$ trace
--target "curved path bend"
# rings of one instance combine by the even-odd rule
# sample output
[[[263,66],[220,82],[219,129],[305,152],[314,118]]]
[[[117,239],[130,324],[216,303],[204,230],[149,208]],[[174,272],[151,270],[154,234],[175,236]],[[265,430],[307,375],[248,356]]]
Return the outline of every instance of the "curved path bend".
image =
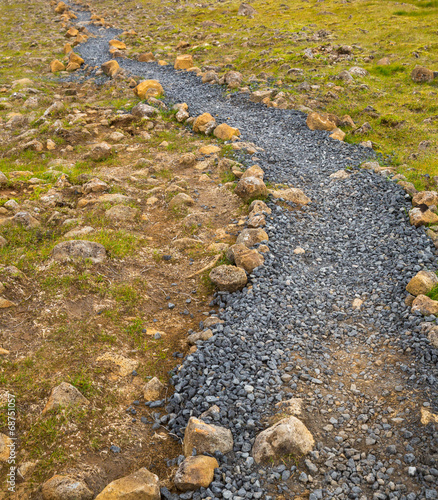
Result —
[[[120,65],[133,75],[162,82],[169,103],[187,102],[192,117],[207,111],[240,130],[244,141],[252,141],[265,150],[256,157],[270,182],[283,182],[303,190],[314,201],[299,211],[291,211],[274,204],[267,225],[270,252],[264,265],[251,276],[252,287],[233,294],[220,293],[215,298],[223,324],[214,327],[214,336],[184,360],[182,368],[172,379],[176,389],[168,404],[169,429],[180,436],[190,416],[198,416],[214,404],[221,410],[211,421],[231,429],[234,437],[234,450],[230,457],[218,456],[221,465],[210,488],[167,498],[200,498],[249,499],[292,498],[306,489],[311,500],[323,498],[398,499],[438,499],[438,434],[435,426],[420,424],[421,408],[437,412],[438,350],[433,348],[422,331],[423,318],[412,314],[404,302],[406,284],[420,269],[437,269],[436,250],[424,230],[411,227],[406,213],[412,206],[400,187],[378,175],[358,168],[361,162],[374,153],[364,148],[331,140],[325,132],[310,131],[305,124],[305,114],[292,110],[278,110],[249,102],[247,96],[235,94],[227,98],[219,85],[202,84],[195,75],[152,64],[119,58]],[[268,426],[268,418],[276,411],[275,404],[292,397],[303,398],[302,419],[314,435],[316,447],[303,464],[296,456],[271,469],[255,465],[250,453],[256,434]],[[77,48],[88,65],[99,66],[110,58],[108,41],[122,32],[86,25],[96,36]],[[346,180],[333,180],[329,175],[348,166],[351,174]],[[78,23],[87,22],[90,14],[77,7]],[[364,301],[359,310],[352,307],[354,298]],[[305,250],[304,254],[293,253],[298,246]]]

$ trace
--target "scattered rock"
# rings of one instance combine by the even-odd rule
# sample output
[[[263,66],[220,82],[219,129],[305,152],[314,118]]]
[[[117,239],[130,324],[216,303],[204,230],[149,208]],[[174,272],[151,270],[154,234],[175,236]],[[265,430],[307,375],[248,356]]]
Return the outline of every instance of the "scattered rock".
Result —
[[[290,398],[292,399],[282,401],[278,403],[276,403],[276,407],[280,412],[288,415],[299,416],[302,414],[303,404],[303,400],[300,398]]]
[[[220,291],[224,291],[233,292],[242,289],[246,285],[247,281],[247,277],[246,273],[243,269],[232,266],[226,265],[222,265],[213,269],[210,273],[210,278],[213,283]]]
[[[274,190],[270,190],[269,193],[276,199],[280,198],[286,201],[292,202],[298,205],[306,205],[310,203],[311,199],[304,194],[304,192],[299,189],[295,188],[287,188],[289,189]]]
[[[422,191],[415,194],[414,195],[412,199],[412,203],[414,207],[423,205],[430,206],[438,206],[438,192],[434,191]]]
[[[407,291],[414,296],[425,295],[431,291],[438,283],[438,276],[433,271],[422,270],[415,275],[410,281],[406,287]]]
[[[429,225],[438,224],[438,217],[435,213],[428,209],[423,212],[420,207],[415,207],[409,211],[410,223],[416,227],[425,225]]]
[[[438,315],[438,301],[433,300],[428,297],[424,295],[418,295],[413,302],[412,307],[412,311],[417,311],[425,316],[434,315]]]
[[[105,212],[105,216],[109,219],[113,221],[118,222],[133,221],[137,216],[139,211],[135,208],[129,206],[123,205],[115,205],[109,209]]]
[[[103,245],[95,242],[84,240],[70,240],[59,243],[52,249],[52,257],[56,260],[66,262],[76,259],[88,259],[94,263],[98,263],[103,262],[106,258],[106,251]]]
[[[234,128],[224,123],[216,127],[213,132],[214,136],[220,139],[225,141],[230,140],[234,136],[240,136],[240,132],[238,128]]]
[[[336,140],[343,141],[345,138],[346,134],[341,129],[337,128],[330,134],[330,136],[329,137]]]
[[[155,80],[144,80],[134,88],[134,92],[139,98],[143,100],[152,97],[156,98],[161,96],[164,92],[163,88],[159,82]]]
[[[107,352],[96,359],[97,362],[108,362],[112,365],[116,365],[115,366],[119,374],[119,375],[123,377],[129,375],[136,369],[138,365],[138,361],[133,360],[125,357],[121,355],[112,353],[111,352]]]
[[[327,114],[323,113],[312,112],[307,116],[306,123],[310,130],[322,130],[331,131],[337,128],[337,124],[330,120]]]
[[[120,70],[120,66],[116,60],[109,60],[101,65],[101,68],[104,73],[105,74],[110,77],[113,78],[117,75]]]
[[[251,217],[253,215],[262,214],[264,213],[271,214],[272,211],[263,201],[259,200],[255,200],[250,204],[249,209]]]
[[[216,459],[212,457],[201,455],[186,458],[179,467],[175,475],[175,484],[178,490],[183,491],[189,491],[196,490],[202,487],[206,488],[210,485],[214,478],[214,470],[219,467],[219,465]]]
[[[151,118],[157,115],[158,114],[158,110],[156,108],[144,103],[138,103],[137,105],[132,108],[131,113],[134,116],[140,118]]]
[[[146,383],[143,389],[143,394],[145,401],[152,401],[159,400],[165,389],[165,385],[156,377],[153,377],[150,381]]]
[[[308,454],[313,448],[314,444],[314,440],[312,435],[303,423],[295,417],[292,416],[281,420],[269,428],[262,432],[257,436],[252,450],[252,454],[256,462],[260,463],[269,460],[279,460],[287,455],[300,456]]]
[[[14,443],[12,439],[6,435],[2,433],[0,433],[0,463],[3,462],[7,462],[10,456],[11,447]]]
[[[431,82],[434,78],[434,72],[431,70],[421,66],[416,65],[411,74],[411,78],[414,82],[418,83]]]
[[[233,89],[238,88],[239,88],[242,83],[243,79],[243,77],[241,73],[236,71],[228,71],[224,76],[224,81],[228,86],[228,87]]]
[[[237,14],[237,15],[241,16],[245,16],[251,18],[252,20],[257,13],[256,9],[255,9],[250,5],[246,3],[242,3],[239,7]]]
[[[110,40],[109,43],[110,47],[112,47],[119,50],[124,50],[127,48],[125,43],[119,40],[113,39],[114,40]]]
[[[268,190],[264,182],[260,179],[256,177],[247,177],[240,179],[235,189],[235,194],[240,197],[243,201],[248,202],[256,198],[266,198],[268,194]]]
[[[438,348],[438,326],[433,326],[428,332],[428,339],[432,346],[436,348]]]
[[[51,390],[52,391],[48,401],[44,409],[43,410],[43,414],[53,409],[57,409],[60,407],[75,406],[79,406],[88,405],[89,401],[85,398],[77,388],[67,382],[63,382]]]
[[[421,409],[421,422],[423,425],[427,425],[430,423],[438,424],[438,415],[433,413],[425,408],[423,406]]]
[[[254,269],[264,264],[264,257],[256,250],[248,249],[245,245],[241,244],[235,244],[230,247],[227,251],[227,258],[238,267],[244,269],[248,274],[252,273]]]
[[[184,193],[178,193],[177,195],[173,197],[169,203],[169,208],[173,210],[174,209],[178,209],[178,208],[191,206],[195,204],[195,201],[188,195]]]
[[[102,142],[95,145],[94,145],[89,154],[90,158],[95,161],[99,161],[103,160],[107,158],[111,155],[112,151],[112,146],[106,142]]]
[[[17,224],[25,228],[26,229],[33,229],[39,226],[40,226],[40,222],[32,216],[27,212],[18,212],[13,216],[12,221]]]
[[[191,68],[194,66],[193,59],[192,55],[178,55],[175,61],[174,68],[177,69],[181,69],[183,70]]]
[[[346,171],[342,169],[343,170],[338,170],[338,171],[330,175],[330,178],[338,180],[344,180],[349,178],[350,174],[346,172]]]
[[[196,118],[193,124],[193,128],[194,132],[199,133],[203,133],[207,135],[213,131],[216,125],[215,119],[208,113],[204,113]]]
[[[85,194],[94,193],[98,193],[103,192],[109,189],[109,188],[108,184],[98,178],[94,177],[96,178],[93,178],[82,186],[82,192]]]
[[[233,439],[231,431],[226,428],[214,425],[208,424],[194,417],[191,417],[185,430],[183,445],[184,453],[186,457],[191,457],[194,449],[196,449],[197,454],[204,454],[206,453],[212,455],[217,451],[225,454],[233,450]]]
[[[65,66],[61,61],[57,60],[53,60],[50,65],[50,69],[52,73],[54,73],[65,70]]]
[[[236,241],[237,244],[242,244],[247,247],[250,248],[257,244],[263,241],[268,241],[269,239],[268,235],[263,229],[259,228],[247,228],[242,231],[239,235]]]
[[[205,341],[212,337],[214,335],[213,334],[212,330],[208,329],[205,330],[200,332],[198,332],[194,333],[188,336],[187,340],[190,345],[194,345],[199,341]]]
[[[5,309],[11,307],[15,307],[16,305],[15,303],[8,300],[2,297],[0,297],[0,309]]]
[[[241,179],[244,179],[248,177],[255,177],[260,179],[263,180],[264,176],[264,171],[258,165],[254,165],[250,167],[241,175]]]
[[[161,498],[160,488],[158,476],[152,473],[145,468],[141,468],[141,469],[125,477],[116,480],[107,485],[101,493],[97,495],[96,500],[120,500],[124,499],[129,500],[160,500]]]
[[[42,495],[44,500],[92,500],[94,496],[93,492],[89,489],[84,481],[80,480],[76,480],[68,476],[62,475],[55,475],[42,485]]]
[[[354,76],[361,77],[365,77],[369,75],[368,71],[362,67],[354,66],[349,69],[349,73]]]
[[[152,52],[146,52],[148,53],[143,53],[138,56],[137,60],[140,62],[152,62],[156,61],[156,59]]]

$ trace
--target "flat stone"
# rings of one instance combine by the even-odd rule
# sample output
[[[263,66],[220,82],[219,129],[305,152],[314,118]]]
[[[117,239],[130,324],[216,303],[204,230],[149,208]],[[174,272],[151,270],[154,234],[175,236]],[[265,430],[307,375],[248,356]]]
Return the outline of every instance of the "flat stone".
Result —
[[[88,405],[89,401],[85,398],[77,388],[67,382],[63,382],[51,390],[52,391],[48,401],[43,411],[43,415],[48,411],[62,407],[75,406],[79,406]]]
[[[213,269],[210,273],[210,278],[213,283],[220,291],[224,291],[233,292],[242,289],[246,285],[247,281],[247,277],[246,273],[243,269],[232,266],[226,265],[222,265]]]
[[[59,243],[52,249],[52,257],[56,260],[64,262],[77,259],[88,259],[94,263],[98,263],[103,262],[106,258],[106,251],[103,245],[98,243],[84,240],[70,240]]]
[[[55,475],[43,484],[42,489],[42,495],[44,500],[90,500],[94,498],[93,492],[89,489],[84,481],[75,479],[69,476],[63,475]]]
[[[142,468],[137,471],[129,475],[116,480],[107,485],[102,492],[98,494],[95,500],[161,500],[159,477],[152,473],[145,468]]]

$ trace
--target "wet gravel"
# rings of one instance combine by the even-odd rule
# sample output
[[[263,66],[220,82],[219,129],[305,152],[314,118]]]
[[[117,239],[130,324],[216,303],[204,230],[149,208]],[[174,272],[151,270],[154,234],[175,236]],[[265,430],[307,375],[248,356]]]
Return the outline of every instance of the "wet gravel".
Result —
[[[270,182],[284,182],[303,190],[314,201],[299,212],[271,202],[272,215],[266,218],[270,252],[263,266],[250,275],[251,286],[232,294],[218,292],[214,300],[221,323],[211,327],[215,336],[199,344],[197,352],[186,357],[171,379],[176,391],[166,405],[167,415],[156,420],[180,437],[190,416],[198,416],[215,404],[221,412],[209,421],[230,428],[234,437],[234,452],[229,456],[217,456],[221,466],[209,488],[173,496],[164,489],[163,498],[259,499],[291,498],[307,489],[311,499],[438,499],[438,433],[432,425],[422,426],[419,421],[421,406],[437,412],[438,350],[430,346],[420,324],[436,320],[412,314],[404,303],[406,282],[421,269],[437,269],[435,248],[423,230],[409,226],[407,211],[412,207],[403,190],[385,178],[357,167],[374,153],[367,149],[330,140],[327,133],[307,130],[304,115],[294,110],[278,110],[249,102],[246,95],[224,96],[221,86],[200,83],[195,75],[148,63],[119,59],[119,64],[134,75],[161,81],[169,102],[187,102],[191,116],[207,112],[240,129],[243,141],[252,141],[265,150],[256,155]],[[302,418],[315,437],[316,449],[304,460],[288,460],[275,467],[259,467],[252,459],[251,450],[256,434],[267,426],[267,418],[275,412],[275,403],[298,396],[305,402]],[[77,48],[88,64],[98,65],[110,59],[107,42],[121,32],[89,27],[98,37]],[[347,180],[332,180],[329,175],[346,167],[351,174]],[[351,306],[356,297],[364,301],[359,311]],[[85,21],[88,14],[77,11],[80,21]],[[304,248],[305,254],[293,254],[296,247]],[[247,157],[247,165],[255,163]]]

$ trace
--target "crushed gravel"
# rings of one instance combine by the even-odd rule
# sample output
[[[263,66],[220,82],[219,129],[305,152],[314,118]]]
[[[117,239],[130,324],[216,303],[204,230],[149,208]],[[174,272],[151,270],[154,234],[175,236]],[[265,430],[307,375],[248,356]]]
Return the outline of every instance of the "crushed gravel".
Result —
[[[226,97],[221,86],[201,83],[195,75],[150,63],[119,59],[119,64],[133,75],[159,80],[165,90],[167,103],[187,102],[191,116],[207,112],[241,131],[241,138],[263,148],[255,161],[265,170],[265,180],[284,183],[301,189],[314,201],[300,210],[290,210],[286,204],[268,203],[273,215],[266,217],[270,252],[265,255],[265,265],[250,276],[250,286],[236,293],[218,292],[213,300],[224,323],[211,326],[214,336],[198,345],[198,351],[186,357],[171,379],[176,391],[167,403],[168,416],[159,422],[181,437],[190,416],[198,416],[215,404],[221,412],[210,421],[232,429],[235,450],[228,456],[217,455],[220,464],[211,487],[176,495],[163,491],[164,498],[258,499],[291,498],[307,489],[311,500],[330,498],[388,499],[395,498],[406,500],[438,498],[438,433],[432,425],[420,425],[421,407],[437,412],[438,353],[422,332],[421,323],[437,320],[412,314],[404,303],[406,283],[421,269],[437,269],[436,250],[422,228],[410,227],[407,214],[412,205],[401,188],[381,176],[358,168],[360,163],[374,155],[369,149],[331,140],[325,132],[310,131],[305,124],[305,115],[295,110],[278,110],[249,102],[247,95],[236,93]],[[315,437],[316,449],[304,460],[297,456],[271,467],[256,466],[250,453],[256,434],[268,426],[268,418],[275,413],[275,404],[292,397],[302,397],[304,409],[301,417]],[[87,26],[97,37],[76,48],[88,64],[99,66],[110,58],[107,42],[121,31]],[[347,167],[351,175],[345,180],[330,179],[329,175]],[[87,21],[88,13],[75,9],[80,21]],[[351,307],[355,298],[364,301],[359,310]],[[256,162],[247,156],[247,167]],[[306,253],[293,254],[298,246]]]

